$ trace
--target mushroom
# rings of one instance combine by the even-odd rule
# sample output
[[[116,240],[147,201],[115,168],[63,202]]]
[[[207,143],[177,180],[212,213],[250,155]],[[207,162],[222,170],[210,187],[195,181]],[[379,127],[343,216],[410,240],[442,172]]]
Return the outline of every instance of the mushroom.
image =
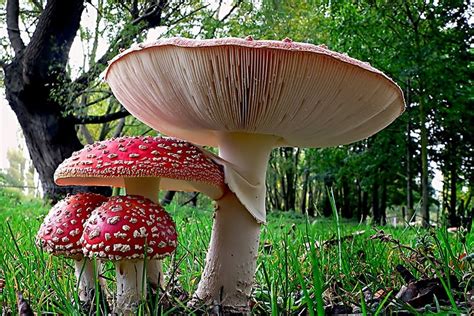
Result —
[[[107,200],[106,196],[90,193],[79,193],[74,195],[70,195],[53,206],[41,225],[36,237],[36,244],[45,251],[53,255],[60,255],[69,258],[74,259],[75,273],[78,286],[78,296],[80,301],[87,303],[91,303],[93,299],[94,295],[96,273],[94,273],[94,262],[83,256],[82,247],[80,240],[83,232],[83,225],[93,210]]]
[[[160,259],[174,251],[177,244],[177,235],[174,222],[164,209],[150,200],[140,196],[126,195],[128,196],[114,196],[95,210],[85,223],[82,238],[83,251],[86,256],[107,260],[115,261],[117,284],[117,294],[115,310],[118,314],[132,314],[136,309],[141,299],[146,297],[146,286],[143,282],[144,264],[145,257],[149,259]]]
[[[181,191],[197,191],[202,192],[214,199],[220,198],[224,193],[225,186],[222,168],[206,156],[201,149],[187,142],[173,138],[155,137],[146,136],[142,137],[132,137],[128,136],[98,142],[86,146],[81,150],[76,152],[59,166],[54,174],[55,182],[59,185],[81,185],[125,187],[127,194],[135,194],[144,196],[157,204],[159,189]],[[147,265],[147,273],[150,285],[155,288],[163,284],[163,275],[160,260],[150,260]]]
[[[205,268],[195,296],[208,304],[218,301],[227,311],[248,311],[248,301],[255,271],[261,223],[266,222],[265,199],[265,176],[271,150],[277,146],[325,147],[346,144],[366,138],[387,126],[405,110],[402,91],[390,78],[368,64],[330,50],[323,46],[293,42],[287,38],[283,41],[255,40],[250,37],[246,39],[231,38],[202,40],[175,38],[159,40],[153,43],[139,45],[123,52],[112,60],[106,72],[106,79],[116,97],[130,113],[146,124],[165,134],[187,140],[200,145],[218,146],[220,161],[224,166],[225,180],[232,192],[227,192],[218,202]]]

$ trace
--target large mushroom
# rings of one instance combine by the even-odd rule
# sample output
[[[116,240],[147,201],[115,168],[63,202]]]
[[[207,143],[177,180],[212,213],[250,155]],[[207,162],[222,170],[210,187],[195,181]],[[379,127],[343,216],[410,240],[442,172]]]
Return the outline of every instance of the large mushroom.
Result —
[[[88,304],[92,302],[95,288],[96,273],[94,273],[94,262],[83,255],[82,246],[80,241],[83,231],[83,225],[94,209],[98,207],[108,199],[104,196],[92,193],[79,193],[77,194],[68,196],[53,206],[41,225],[36,237],[36,244],[50,254],[64,257],[74,259],[75,274],[78,286],[78,294],[79,300]]]
[[[225,179],[232,191],[219,200],[204,271],[195,295],[209,305],[216,301],[230,312],[248,310],[248,301],[255,271],[261,223],[266,221],[265,200],[265,177],[269,156],[272,149],[279,146],[324,147],[346,144],[366,138],[387,126],[405,110],[402,91],[390,78],[368,64],[330,50],[325,47],[293,42],[287,39],[283,41],[254,40],[250,37],[246,39],[230,38],[206,40],[173,38],[136,46],[123,52],[111,61],[106,73],[106,79],[118,100],[137,118],[162,133],[203,145],[218,146],[221,162],[225,167]]]
[[[142,282],[144,278],[144,260],[161,259],[174,251],[177,244],[177,236],[174,222],[162,207],[141,196],[132,196],[128,195],[112,197],[94,211],[84,225],[84,231],[82,237],[82,243],[84,254],[92,258],[98,258],[102,260],[110,260],[115,262],[117,283],[117,288],[115,312],[119,314],[133,314],[142,298],[146,297],[146,285]]]
[[[59,166],[54,174],[55,182],[59,185],[79,185],[124,187],[127,194],[135,194],[143,196],[158,204],[158,190],[193,191],[202,192],[213,199],[217,199],[223,196],[225,188],[224,179],[222,168],[206,156],[201,149],[187,142],[177,139],[171,138],[144,136],[127,136],[94,143],[86,146],[81,150],[76,152]],[[163,274],[160,260],[150,260],[147,265],[147,273],[150,285],[155,288],[163,284]]]

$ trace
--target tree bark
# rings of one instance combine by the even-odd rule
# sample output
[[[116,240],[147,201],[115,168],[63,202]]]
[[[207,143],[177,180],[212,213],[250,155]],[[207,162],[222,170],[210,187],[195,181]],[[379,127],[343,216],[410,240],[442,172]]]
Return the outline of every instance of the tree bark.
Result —
[[[176,191],[173,191],[169,190],[171,191],[166,191],[166,192],[163,198],[160,203],[161,203],[162,207],[163,206],[169,205],[172,201],[176,193]]]
[[[39,174],[46,196],[55,200],[67,192],[71,192],[71,188],[65,187],[60,188],[54,184],[53,177],[56,167],[74,151],[82,148],[76,133],[75,127],[70,118],[63,115],[59,99],[51,96],[61,92],[54,89],[65,79],[65,69],[70,48],[79,27],[80,18],[84,7],[83,0],[62,1],[58,0],[49,0],[39,19],[37,27],[29,44],[25,47],[16,46],[15,50],[16,54],[11,63],[4,65],[6,97],[22,128],[28,149],[34,165]],[[9,0],[10,10],[14,10],[15,1]],[[19,40],[10,37],[13,46]],[[11,20],[6,23],[10,26],[15,21]],[[10,19],[19,19],[12,15]]]
[[[386,225],[386,219],[387,199],[387,185],[385,180],[384,179],[382,186],[381,198],[380,205],[380,224],[382,225]]]
[[[422,197],[421,214],[422,220],[422,224],[424,227],[428,227],[430,223],[429,208],[429,194],[428,171],[428,133],[426,125],[426,116],[425,101],[421,97],[419,107],[420,128],[421,144],[421,177]]]
[[[452,226],[459,226],[460,223],[460,219],[457,213],[456,203],[457,193],[457,170],[456,166],[455,157],[451,157],[450,168],[450,183],[449,208],[448,206],[449,214],[448,216],[449,220],[449,225]]]
[[[406,144],[407,151],[406,152],[406,185],[407,207],[408,221],[415,220],[414,216],[413,189],[413,172],[412,161],[413,157],[412,148],[413,147],[410,133],[412,128],[410,119],[408,119],[407,127]]]
[[[303,186],[302,190],[300,207],[302,214],[307,214],[307,206],[306,201],[307,203],[307,197],[309,182],[309,173],[310,173],[308,168],[306,168],[303,174],[303,180],[302,184]]]
[[[377,181],[375,181],[373,185],[372,192],[372,204],[373,220],[376,225],[380,225],[381,223],[381,218],[379,204],[379,193],[378,195],[379,187]]]
[[[352,209],[350,203],[350,189],[348,181],[346,177],[343,177],[342,182],[342,202],[343,200],[342,207],[342,214],[341,214],[343,218],[352,218],[353,214]]]
[[[368,202],[369,200],[367,191],[362,191],[362,203],[361,208],[362,216],[361,220],[364,224],[366,222],[369,211],[368,208]]]
[[[314,207],[315,201],[314,203],[315,197],[314,198],[315,193],[314,190],[314,186],[310,186],[309,188],[308,201],[307,214],[312,217],[316,216],[315,215],[315,205]]]
[[[122,117],[129,114],[121,111],[100,117],[75,117],[66,115],[63,111],[67,106],[71,106],[70,95],[80,95],[85,87],[97,77],[107,64],[107,61],[117,53],[119,49],[130,45],[141,31],[161,24],[161,14],[165,4],[164,0],[152,5],[155,10],[146,14],[134,23],[128,23],[112,42],[107,51],[88,71],[77,79],[72,86],[66,70],[70,49],[80,25],[81,18],[84,8],[85,0],[49,0],[39,16],[37,25],[29,43],[25,45],[20,37],[19,23],[20,5],[18,0],[7,0],[7,27],[9,39],[15,54],[10,63],[2,65],[5,75],[5,88],[7,100],[17,117],[24,134],[30,156],[39,175],[46,197],[56,200],[65,194],[84,189],[69,187],[59,187],[54,184],[53,177],[55,169],[63,160],[82,147],[77,135],[75,124],[84,123],[99,123]],[[110,193],[110,189],[100,188],[87,188],[86,190]]]

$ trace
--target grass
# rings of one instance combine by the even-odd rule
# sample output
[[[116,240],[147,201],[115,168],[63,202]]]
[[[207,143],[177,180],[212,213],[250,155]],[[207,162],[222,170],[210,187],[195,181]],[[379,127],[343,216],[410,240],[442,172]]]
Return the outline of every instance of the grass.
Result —
[[[417,279],[440,278],[446,295],[436,296],[433,313],[461,313],[467,310],[466,299],[467,291],[471,289],[474,275],[472,262],[458,259],[461,254],[473,252],[474,234],[447,234],[446,229],[394,228],[384,227],[382,232],[377,228],[339,220],[312,220],[300,215],[276,212],[269,214],[268,224],[262,228],[261,243],[252,301],[253,313],[267,315],[298,314],[319,315],[349,306],[355,311],[365,315],[383,314],[395,310],[405,310],[415,314],[424,312],[393,298],[405,282],[396,271],[396,266],[400,264],[407,268]],[[0,308],[16,313],[16,292],[20,290],[35,312],[79,315],[73,267],[70,260],[52,257],[38,249],[34,244],[34,237],[49,207],[38,200],[27,200],[0,190]],[[164,271],[168,271],[168,303],[159,296],[150,304],[141,308],[140,313],[171,315],[178,313],[193,314],[193,310],[186,310],[186,303],[197,286],[204,263],[212,220],[211,209],[206,210],[173,206],[167,208],[176,221],[179,235],[179,246],[174,256],[164,260]],[[114,274],[112,265],[108,265],[105,274],[112,291]],[[459,283],[455,290],[449,275],[453,275]]]

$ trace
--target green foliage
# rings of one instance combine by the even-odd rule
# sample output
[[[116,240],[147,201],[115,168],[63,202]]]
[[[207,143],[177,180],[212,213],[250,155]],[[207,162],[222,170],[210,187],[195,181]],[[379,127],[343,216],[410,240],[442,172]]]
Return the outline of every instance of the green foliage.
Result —
[[[461,188],[473,192],[473,166],[472,129],[474,117],[472,105],[472,50],[469,45],[472,35],[472,22],[468,20],[472,9],[466,1],[441,1],[437,2],[417,1],[300,1],[264,1],[258,6],[245,2],[240,9],[248,14],[236,16],[227,23],[226,35],[243,37],[251,34],[257,39],[281,39],[288,37],[294,40],[326,45],[330,48],[368,62],[385,72],[397,82],[405,93],[407,108],[405,113],[387,128],[367,140],[348,146],[322,150],[304,149],[295,169],[292,165],[296,157],[287,157],[276,151],[272,154],[271,167],[268,174],[269,204],[274,209],[300,209],[300,205],[307,207],[300,212],[305,212],[312,206],[303,202],[313,197],[317,209],[328,209],[327,197],[323,197],[326,185],[333,186],[338,205],[344,205],[344,199],[349,200],[352,208],[361,208],[361,196],[368,193],[372,210],[376,204],[397,209],[407,204],[406,182],[410,180],[413,200],[417,201],[422,197],[419,177],[426,176],[421,168],[421,147],[428,149],[429,159],[440,167],[445,177],[445,189],[442,197],[445,202],[442,211],[448,212],[446,203],[452,194],[457,205],[473,200],[458,193]],[[294,176],[294,188],[299,192],[306,192],[306,196],[298,194],[292,207],[286,208],[276,197],[284,193],[283,186],[288,169]],[[425,120],[427,128],[427,143],[420,140],[420,128]],[[457,192],[449,192],[448,187],[453,180],[458,188]],[[407,160],[411,162],[411,172],[407,171]],[[428,186],[429,195],[433,196],[433,190]]]

